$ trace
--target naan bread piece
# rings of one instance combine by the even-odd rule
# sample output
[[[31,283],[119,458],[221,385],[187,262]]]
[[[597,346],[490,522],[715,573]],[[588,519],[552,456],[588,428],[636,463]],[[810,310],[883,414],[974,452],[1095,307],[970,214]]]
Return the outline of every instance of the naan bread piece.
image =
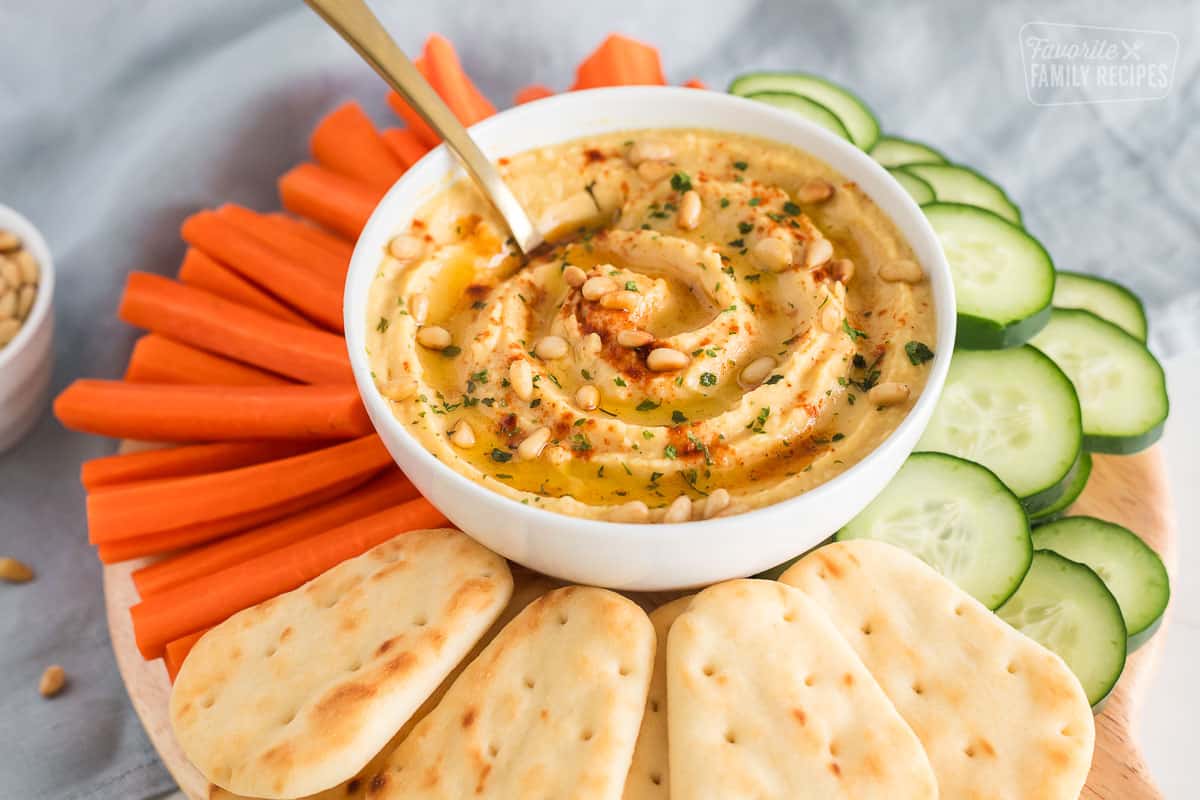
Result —
[[[992,612],[915,556],[883,542],[856,540],[828,545],[809,554],[787,571],[780,580],[802,590],[828,614],[922,742],[936,774],[942,798],[960,800],[1077,799],[1091,765],[1095,724],[1083,688],[1059,657],[1006,624]]]
[[[384,769],[370,778],[366,796],[372,800],[414,800],[478,798],[482,800],[618,800],[628,771],[645,703],[654,657],[654,628],[644,612],[633,602],[608,590],[575,586],[552,591],[524,609],[463,672],[438,705],[388,759]]]
[[[319,793],[305,796],[302,800],[352,800],[366,797],[369,786],[369,778],[381,769],[386,760],[411,731],[437,704],[465,667],[474,660],[508,622],[534,600],[548,592],[563,585],[561,581],[517,567],[513,572],[514,587],[511,599],[501,614],[483,636],[398,732],[370,762],[351,779]],[[210,783],[209,800],[262,800],[232,793]]]
[[[500,614],[513,591],[507,562],[458,531],[442,529],[405,533],[335,567],[301,587],[238,613],[206,634],[190,652],[173,687],[170,706],[172,726],[185,754],[209,781],[240,794],[268,798],[296,798],[332,787],[352,777],[389,741]]]
[[[669,800],[668,738],[666,664],[668,632],[673,622],[689,605],[693,596],[689,595],[670,602],[651,612],[650,619],[655,629],[657,645],[654,665],[645,709],[631,765],[622,796],[623,800]]]
[[[734,797],[758,800],[934,800],[938,795],[934,776],[921,745],[863,665],[819,607],[798,591],[779,582],[747,579],[729,581],[704,589],[672,624],[668,639],[667,670],[671,800],[727,800]]]

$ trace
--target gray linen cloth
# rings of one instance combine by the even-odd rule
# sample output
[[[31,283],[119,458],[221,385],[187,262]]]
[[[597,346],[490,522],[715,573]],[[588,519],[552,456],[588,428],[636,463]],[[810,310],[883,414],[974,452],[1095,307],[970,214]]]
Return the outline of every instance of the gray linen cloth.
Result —
[[[526,2],[512,0],[378,3],[377,7],[404,48],[415,53],[428,32],[441,31],[456,43],[467,68],[497,105],[504,108],[517,88],[535,80],[563,90],[571,81],[574,66],[608,31],[618,30],[659,45],[671,81],[700,77],[719,90],[740,70],[791,67],[818,72],[854,88],[878,113],[886,130],[926,141],[998,180],[1024,210],[1026,223],[1064,268],[1093,271],[1127,281],[1144,296],[1152,315],[1152,345],[1163,356],[1200,344],[1200,67],[1196,46],[1200,5],[1193,2],[940,3],[664,1]],[[306,156],[308,133],[320,115],[342,98],[355,97],[380,121],[389,120],[380,81],[299,2],[0,0],[0,200],[25,212],[47,235],[58,269],[56,391],[78,376],[119,376],[135,333],[113,317],[125,273],[132,268],[170,273],[183,255],[176,227],[193,210],[227,201],[273,209],[275,177]],[[112,443],[67,433],[48,415],[25,442],[0,457],[0,554],[19,556],[39,572],[34,584],[0,587],[0,799],[145,798],[173,787],[128,704],[108,643],[97,562],[87,544],[77,470],[81,460],[111,452]],[[1040,20],[1165,30],[1182,42],[1173,86],[1163,101],[1037,108],[1026,99],[1018,32],[1023,23]],[[65,666],[71,685],[61,697],[45,702],[35,692],[40,671],[54,661]]]

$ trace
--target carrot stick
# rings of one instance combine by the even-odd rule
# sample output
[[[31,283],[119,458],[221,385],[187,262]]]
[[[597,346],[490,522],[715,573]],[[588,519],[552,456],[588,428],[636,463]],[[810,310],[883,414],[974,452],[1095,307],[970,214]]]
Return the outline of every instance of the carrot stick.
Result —
[[[261,386],[292,385],[285,378],[190,347],[158,334],[151,333],[139,338],[134,346],[124,378],[128,382]]]
[[[303,440],[310,439],[342,439],[363,436],[371,431],[371,424],[354,385],[219,386],[140,383],[79,378],[54,400],[54,413],[66,428],[96,435],[156,442],[192,442],[261,439]]]
[[[575,82],[571,89],[576,90],[607,86],[648,84],[666,85],[657,49],[643,43],[618,34],[612,34],[605,39],[598,48],[579,65]]]
[[[385,474],[361,489],[304,512],[205,546],[185,552],[134,571],[132,577],[139,594],[145,598],[181,584],[193,581],[298,541],[417,497],[416,488],[397,470],[386,470]]]
[[[234,204],[225,204],[216,211],[218,217],[256,239],[282,256],[322,276],[338,286],[343,286],[349,265],[350,247],[344,255],[333,252],[324,245],[315,244],[312,234],[329,239],[334,239],[311,227],[285,218],[262,214]]]
[[[316,126],[310,140],[311,150],[316,161],[329,169],[386,191],[403,174],[405,165],[395,157],[359,104],[353,101],[348,101],[327,114]]]
[[[280,212],[274,212],[264,215],[270,224],[276,227],[279,231],[288,233],[338,257],[340,261],[348,262],[354,250],[354,243],[318,227]]]
[[[272,292],[311,319],[333,330],[342,331],[342,285],[312,271],[283,256],[260,240],[210,210],[190,216],[183,225],[181,232],[185,241],[217,259],[259,286],[269,287]]]
[[[133,272],[129,276],[118,315],[125,322],[206,350],[309,383],[352,383],[353,377],[343,338],[334,334],[290,324],[211,294],[152,274]]]
[[[520,89],[515,95],[514,102],[518,105],[553,96],[554,92],[546,86],[538,84],[534,84]]]
[[[382,192],[316,165],[304,163],[293,168],[279,179],[279,190],[283,207],[293,213],[311,220],[351,239],[356,239],[382,196]]]
[[[382,131],[381,135],[385,142],[398,159],[402,161],[407,169],[421,159],[430,149],[414,132],[407,128],[393,128]]]
[[[163,658],[164,664],[167,671],[169,680],[173,684],[179,671],[191,649],[209,629],[202,630],[192,633],[170,642],[165,646]]]
[[[195,248],[189,248],[178,273],[179,280],[184,284],[208,291],[229,300],[263,312],[269,315],[288,322],[309,327],[315,327],[308,320],[232,270]]]
[[[431,84],[463,124],[469,126],[496,113],[496,109],[480,92],[463,69],[452,44],[445,37],[433,33],[426,41],[421,59],[424,73]]]
[[[709,88],[703,81],[697,78],[692,78],[682,84],[683,87],[688,88],[700,89],[705,90]]]
[[[247,441],[188,445],[101,457],[83,462],[81,469],[81,482],[86,490],[93,491],[100,488],[146,480],[167,478],[221,471],[291,456],[311,449],[312,444],[301,442]]]
[[[371,435],[312,452],[251,466],[204,475],[176,478],[104,490],[91,494],[86,500],[91,541],[100,542],[148,534],[176,527],[214,520],[279,504],[359,475],[377,470],[390,463],[390,456],[377,435]]]
[[[131,608],[136,641],[143,656],[148,659],[161,656],[167,643],[182,636],[219,623],[237,612],[298,587],[333,567],[405,532],[444,525],[447,519],[424,498],[418,498],[251,559],[208,576],[199,581],[183,584],[145,599]]]
[[[177,551],[251,529],[288,517],[351,492],[370,478],[369,473],[345,480],[315,492],[260,509],[217,519],[168,529],[149,534],[95,543],[100,561],[106,564]]]
[[[415,110],[411,108],[397,92],[390,90],[386,96],[386,101],[389,106],[403,121],[407,127],[427,149],[435,147],[442,142],[440,138],[419,115]],[[419,58],[414,62],[418,67],[422,66]]]

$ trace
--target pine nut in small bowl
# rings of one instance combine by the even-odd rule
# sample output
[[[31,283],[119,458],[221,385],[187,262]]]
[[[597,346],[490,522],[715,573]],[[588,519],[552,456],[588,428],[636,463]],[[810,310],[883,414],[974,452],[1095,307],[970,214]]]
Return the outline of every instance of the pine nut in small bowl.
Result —
[[[50,252],[42,236],[29,220],[11,208],[0,204],[0,453],[12,446],[30,430],[47,407],[47,400],[53,365],[53,296],[55,272]]]
[[[440,147],[407,172],[381,201],[357,242],[347,282],[344,317],[351,362],[368,412],[392,455],[425,496],[463,530],[503,556],[545,573],[582,583],[632,590],[680,589],[760,572],[820,543],[866,506],[900,468],[931,417],[954,348],[955,310],[949,268],[931,226],[910,196],[869,156],[815,124],[779,108],[719,93],[661,87],[622,87],[568,93],[505,111],[474,126],[471,133],[533,220],[540,220],[549,242],[526,257],[518,253],[503,222]],[[399,245],[420,235],[424,245],[416,257]],[[930,358],[911,359],[905,345],[929,352]],[[400,380],[416,383],[414,391],[394,392]]]

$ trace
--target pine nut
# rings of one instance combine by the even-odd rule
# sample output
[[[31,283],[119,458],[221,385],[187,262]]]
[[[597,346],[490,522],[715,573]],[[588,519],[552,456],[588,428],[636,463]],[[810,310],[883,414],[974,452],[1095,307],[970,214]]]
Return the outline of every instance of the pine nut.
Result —
[[[563,271],[562,275],[564,280],[567,285],[573,288],[579,288],[586,282],[587,276],[584,270],[577,266],[573,265],[568,265]]]
[[[446,329],[439,326],[427,326],[419,329],[416,335],[417,342],[424,347],[435,350],[442,350],[448,347],[452,344],[452,336]]]
[[[610,520],[618,522],[641,523],[649,520],[649,510],[646,504],[638,500],[634,500],[626,503],[614,509],[610,512]]]
[[[536,344],[534,350],[536,356],[544,360],[553,360],[560,359],[566,356],[568,352],[568,346],[566,341],[561,337],[554,335],[548,335],[539,340]]]
[[[692,499],[687,495],[679,495],[667,508],[662,520],[665,523],[682,523],[690,520],[692,509]]]
[[[833,255],[833,247],[829,240],[822,237],[813,240],[808,243],[805,252],[805,267],[811,269],[819,266],[827,262]]]
[[[854,272],[854,264],[852,260],[843,258],[834,261],[831,265],[830,270],[830,274],[834,281],[844,284],[848,284],[853,276]]]
[[[422,243],[415,237],[407,235],[397,235],[389,241],[387,249],[390,256],[399,261],[406,262],[417,258],[422,252]]]
[[[392,379],[380,387],[380,391],[383,396],[390,400],[398,402],[406,400],[412,397],[417,393],[418,385],[414,379],[406,376],[403,376]]]
[[[711,492],[704,502],[703,519],[710,519],[721,513],[729,504],[731,499],[728,491],[723,488],[717,488]]]
[[[11,231],[0,229],[0,253],[6,253],[18,249],[21,245],[20,239]]]
[[[684,230],[694,230],[698,225],[702,208],[702,204],[699,194],[692,189],[683,194],[677,214],[677,226]]]
[[[520,459],[525,460],[534,460],[538,458],[549,441],[551,434],[550,428],[544,426],[535,430],[521,442],[517,449],[517,454]]]
[[[15,338],[21,327],[21,321],[14,319],[9,319],[5,320],[0,320],[0,347],[5,345]]]
[[[33,579],[34,575],[32,569],[22,562],[16,559],[9,557],[0,557],[0,580],[16,583],[20,583],[27,582]]]
[[[821,317],[821,325],[822,329],[829,333],[835,333],[841,328],[842,316],[841,309],[832,305],[828,305],[823,311]]]
[[[636,292],[625,290],[621,290],[608,293],[601,297],[599,303],[603,308],[615,310],[634,311],[641,303],[641,295]]]
[[[638,140],[630,147],[627,158],[630,164],[636,166],[646,161],[662,161],[670,159],[673,155],[672,147],[664,142],[653,140]]]
[[[580,409],[587,411],[595,410],[598,407],[600,398],[599,391],[594,385],[587,384],[580,387],[576,393],[576,402]]]
[[[874,386],[868,393],[868,400],[876,406],[885,407],[896,405],[904,402],[908,399],[910,392],[909,386],[905,383],[893,382],[886,382]]]
[[[649,353],[646,360],[647,367],[651,370],[657,372],[662,372],[678,370],[687,367],[690,362],[689,356],[672,348],[656,348]]]
[[[407,305],[409,313],[412,317],[419,325],[423,325],[427,319],[429,307],[429,299],[427,295],[423,293],[415,293],[409,297]]]
[[[920,266],[914,261],[907,259],[899,259],[884,264],[879,271],[880,278],[888,282],[900,282],[915,284],[923,280],[924,274]]]
[[[520,399],[527,401],[532,398],[533,392],[532,368],[529,362],[523,359],[519,359],[510,363],[508,374],[509,381],[514,392]]]
[[[4,292],[0,297],[0,320],[5,320],[12,319],[17,317],[18,296],[18,290],[14,287]]]
[[[601,338],[598,333],[593,332],[586,335],[583,339],[580,345],[581,352],[585,356],[595,356],[599,354],[603,345]]]
[[[454,445],[464,449],[472,447],[476,444],[476,438],[475,433],[471,425],[465,420],[460,420],[454,428],[450,438]]]
[[[654,339],[653,335],[645,331],[637,330],[620,330],[617,335],[617,341],[620,346],[632,349],[644,346],[651,343]]]
[[[27,284],[21,288],[18,296],[17,313],[17,317],[22,320],[26,319],[36,298],[37,286],[32,284]]]
[[[793,254],[791,246],[780,238],[773,236],[768,236],[757,241],[752,247],[751,254],[763,269],[778,273],[787,269],[792,265]]]
[[[9,286],[14,288],[20,286],[22,282],[21,268],[13,258],[6,256],[0,256],[0,275]]]
[[[740,376],[740,381],[744,387],[756,386],[764,381],[775,367],[777,363],[773,357],[769,356],[764,356],[752,362],[743,369]]]
[[[50,698],[60,693],[64,687],[66,682],[66,677],[65,672],[61,666],[57,665],[53,665],[46,668],[41,677],[39,683],[39,693],[46,698]]]
[[[652,184],[660,181],[666,177],[671,172],[671,168],[667,163],[660,161],[644,161],[637,166],[637,174],[645,181]]]
[[[819,178],[808,181],[797,192],[795,198],[798,203],[805,204],[815,204],[824,202],[830,199],[834,192],[834,186],[827,181]]]
[[[39,281],[40,273],[40,268],[38,263],[31,253],[26,250],[21,250],[11,256],[17,263],[20,269],[23,281],[27,284],[35,284]]]
[[[591,301],[595,301],[607,294],[616,291],[618,287],[615,281],[605,276],[596,276],[587,279],[582,286],[581,291],[585,299]]]

